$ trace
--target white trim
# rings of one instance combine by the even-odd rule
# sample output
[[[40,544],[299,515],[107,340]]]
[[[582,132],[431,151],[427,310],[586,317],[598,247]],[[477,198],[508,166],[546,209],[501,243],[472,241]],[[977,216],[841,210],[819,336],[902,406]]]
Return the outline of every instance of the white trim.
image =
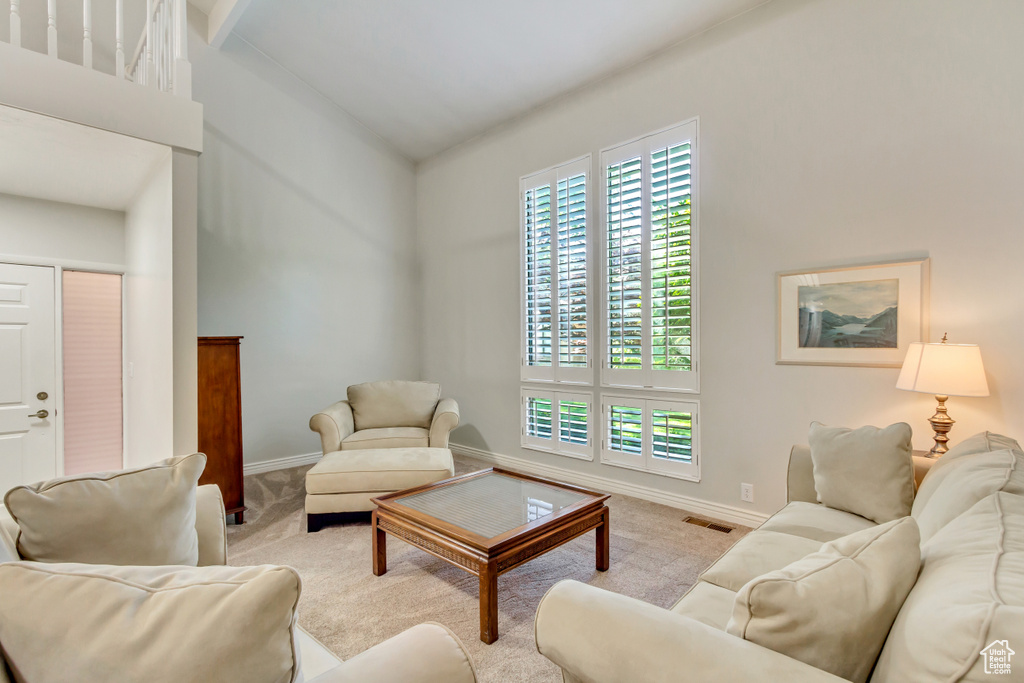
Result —
[[[486,461],[495,465],[615,494],[630,496],[729,522],[757,528],[772,515],[689,497],[644,486],[620,481],[597,475],[578,472],[556,466],[543,464],[517,457],[505,455],[457,444],[450,444],[450,448],[454,453]]]
[[[317,463],[322,457],[322,453],[318,452],[295,455],[269,460],[243,464],[243,476],[247,476],[274,471],[307,465]]]
[[[14,265],[25,265],[51,267],[56,267],[68,270],[79,270],[99,272],[122,275],[126,275],[126,266],[122,264],[117,264],[69,259],[23,256],[4,254],[0,254],[0,263],[6,263]]]

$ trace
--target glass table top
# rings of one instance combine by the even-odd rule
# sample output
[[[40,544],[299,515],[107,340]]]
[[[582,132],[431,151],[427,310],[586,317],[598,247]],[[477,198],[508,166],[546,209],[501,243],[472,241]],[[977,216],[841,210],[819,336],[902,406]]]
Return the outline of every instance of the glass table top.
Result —
[[[554,513],[588,498],[585,494],[493,472],[450,485],[394,499],[397,503],[486,538],[491,538]]]

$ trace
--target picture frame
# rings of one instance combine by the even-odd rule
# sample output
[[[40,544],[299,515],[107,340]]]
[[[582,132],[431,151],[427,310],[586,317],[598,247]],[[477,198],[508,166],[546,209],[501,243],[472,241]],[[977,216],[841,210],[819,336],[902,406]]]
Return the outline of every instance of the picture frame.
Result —
[[[911,342],[928,341],[929,258],[778,273],[777,364],[854,366],[873,367],[900,367]]]

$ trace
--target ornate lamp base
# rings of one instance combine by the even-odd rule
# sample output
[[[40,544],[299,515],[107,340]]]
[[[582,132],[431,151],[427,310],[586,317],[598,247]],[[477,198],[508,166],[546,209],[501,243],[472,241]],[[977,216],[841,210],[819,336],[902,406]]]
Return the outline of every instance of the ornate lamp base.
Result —
[[[935,415],[928,419],[935,433],[934,438],[935,444],[929,452],[929,456],[937,458],[944,454],[949,450],[947,444],[949,440],[946,435],[949,433],[955,421],[948,416],[945,404],[949,397],[945,395],[934,395],[938,403]]]

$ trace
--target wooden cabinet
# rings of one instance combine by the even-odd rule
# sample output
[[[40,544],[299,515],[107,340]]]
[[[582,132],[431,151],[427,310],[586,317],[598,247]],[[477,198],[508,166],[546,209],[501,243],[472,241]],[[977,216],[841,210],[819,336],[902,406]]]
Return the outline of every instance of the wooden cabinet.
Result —
[[[198,483],[202,484],[218,484],[222,493],[227,514],[234,514],[236,524],[242,524],[244,511],[241,404],[240,375],[240,337],[198,337],[198,447],[207,457],[206,468]]]

